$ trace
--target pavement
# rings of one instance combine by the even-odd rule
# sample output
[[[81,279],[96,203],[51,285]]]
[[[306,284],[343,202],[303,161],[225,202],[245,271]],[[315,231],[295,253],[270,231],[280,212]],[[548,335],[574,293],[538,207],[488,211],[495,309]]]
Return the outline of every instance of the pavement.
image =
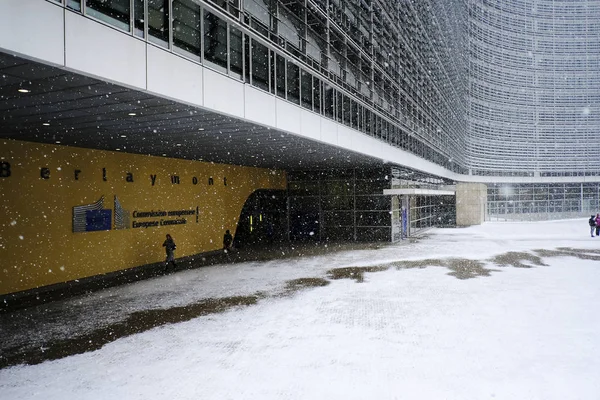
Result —
[[[167,324],[185,321],[201,316],[221,312],[243,305],[252,305],[268,294],[260,292],[232,294],[228,296],[200,297],[187,304],[175,304],[166,308],[148,310],[143,304],[152,304],[156,299],[146,302],[144,298],[122,297],[128,291],[127,286],[139,283],[154,284],[162,279],[180,280],[185,272],[210,267],[235,269],[234,265],[248,263],[281,262],[290,259],[381,248],[390,245],[389,243],[326,243],[304,242],[295,244],[281,243],[249,246],[228,251],[219,251],[178,260],[177,265],[166,270],[163,263],[146,266],[143,274],[130,272],[124,278],[95,280],[77,287],[66,286],[14,301],[0,313],[0,336],[4,338],[0,343],[0,369],[21,364],[34,365],[43,362],[95,350],[115,340]],[[323,282],[291,279],[286,292],[290,293],[303,287],[318,286]],[[161,296],[172,298],[180,293],[181,288],[175,284],[163,288]],[[418,240],[414,238],[405,242]]]

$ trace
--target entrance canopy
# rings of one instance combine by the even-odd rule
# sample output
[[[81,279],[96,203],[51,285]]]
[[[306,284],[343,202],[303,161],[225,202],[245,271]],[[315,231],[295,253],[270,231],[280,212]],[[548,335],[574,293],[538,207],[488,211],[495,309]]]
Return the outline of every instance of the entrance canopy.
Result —
[[[447,187],[442,189],[430,188],[410,188],[388,189],[384,189],[383,194],[386,195],[431,195],[435,196],[446,195],[455,195],[457,191],[453,188],[449,188]]]

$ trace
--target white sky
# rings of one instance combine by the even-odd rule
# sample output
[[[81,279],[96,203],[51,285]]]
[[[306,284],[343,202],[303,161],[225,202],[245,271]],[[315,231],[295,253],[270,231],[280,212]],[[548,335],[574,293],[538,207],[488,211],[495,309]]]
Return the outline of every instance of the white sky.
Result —
[[[566,247],[594,250],[600,249],[600,238],[590,238],[587,219],[532,223],[488,223],[472,228],[432,230],[421,240],[381,248],[302,258],[207,267],[116,288],[49,306],[48,310],[64,309],[64,320],[51,323],[17,322],[22,332],[0,332],[12,342],[73,335],[98,323],[122,320],[132,311],[181,305],[204,298],[251,294],[260,290],[271,294],[259,304],[161,327],[115,341],[95,351],[33,366],[19,366],[0,370],[0,399],[13,399],[311,399],[597,399],[600,388],[600,262],[571,256],[542,258],[548,266],[529,268],[500,267],[487,260],[505,252]],[[444,267],[387,270],[366,274],[362,284],[349,279],[334,280],[327,286],[303,290],[290,297],[276,296],[289,278],[326,277],[326,270],[339,267],[379,265],[400,260],[441,259],[460,257],[484,261],[492,276],[458,280]]]

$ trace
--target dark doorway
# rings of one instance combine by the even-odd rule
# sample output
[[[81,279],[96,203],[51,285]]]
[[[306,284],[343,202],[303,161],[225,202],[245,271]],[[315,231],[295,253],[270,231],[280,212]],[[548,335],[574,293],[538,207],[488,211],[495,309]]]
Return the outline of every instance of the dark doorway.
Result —
[[[288,240],[287,207],[287,192],[282,190],[258,190],[251,194],[244,205],[239,220],[234,240],[234,247],[239,248],[250,245],[279,243]]]

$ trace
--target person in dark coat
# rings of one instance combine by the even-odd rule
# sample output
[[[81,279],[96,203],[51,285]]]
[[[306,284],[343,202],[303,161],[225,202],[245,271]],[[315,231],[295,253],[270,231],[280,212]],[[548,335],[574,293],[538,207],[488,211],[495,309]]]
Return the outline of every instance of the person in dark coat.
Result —
[[[223,247],[225,251],[227,251],[231,250],[232,243],[233,241],[233,237],[228,229],[226,231],[223,238]]]
[[[174,252],[176,249],[176,245],[173,239],[170,234],[166,234],[166,240],[164,241],[162,246],[165,247],[166,253],[165,270],[168,266],[171,262],[175,268],[176,264],[174,256]]]
[[[594,237],[594,233],[596,226],[596,220],[594,215],[591,215],[591,217],[588,222],[590,227],[590,231],[591,237]]]

